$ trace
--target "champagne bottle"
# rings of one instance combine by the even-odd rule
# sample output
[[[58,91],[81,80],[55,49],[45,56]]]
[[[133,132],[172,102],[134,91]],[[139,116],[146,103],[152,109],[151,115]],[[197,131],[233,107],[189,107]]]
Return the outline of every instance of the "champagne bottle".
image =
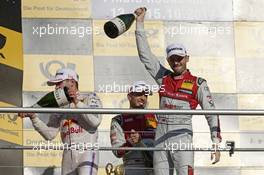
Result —
[[[134,21],[136,16],[134,15],[137,15],[132,13],[130,14],[123,14],[116,17],[112,19],[104,24],[104,30],[107,36],[113,39],[127,31],[130,28]]]
[[[35,104],[31,107],[58,107],[66,105],[70,103],[71,99],[68,94],[68,88],[66,87],[62,88],[60,88],[48,93],[44,96]]]

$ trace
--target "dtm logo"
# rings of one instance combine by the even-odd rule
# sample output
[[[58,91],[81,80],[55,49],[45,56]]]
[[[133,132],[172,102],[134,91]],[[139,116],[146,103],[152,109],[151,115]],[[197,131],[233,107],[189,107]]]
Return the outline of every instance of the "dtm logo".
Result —
[[[72,63],[68,63],[65,65],[66,64],[58,60],[53,60],[46,63],[46,66],[44,62],[40,63],[39,67],[42,74],[42,75],[48,79],[54,78],[55,75],[51,75],[53,74],[50,72],[51,67],[60,67],[57,69],[64,68],[68,68],[74,70],[75,70],[76,66],[76,64]],[[40,85],[45,86],[46,86],[46,82],[45,82]]]
[[[6,39],[7,39],[4,35],[0,34],[0,49],[4,48],[4,47],[6,43]],[[4,57],[3,53],[0,52],[0,57],[4,59],[5,59],[5,55]]]

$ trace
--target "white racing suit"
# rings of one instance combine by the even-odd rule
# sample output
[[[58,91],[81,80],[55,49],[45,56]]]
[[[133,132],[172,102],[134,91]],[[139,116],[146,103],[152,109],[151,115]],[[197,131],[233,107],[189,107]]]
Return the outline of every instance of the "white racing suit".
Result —
[[[111,143],[113,147],[154,147],[153,141],[154,143],[155,131],[157,123],[155,115],[151,114],[141,115],[135,115],[131,114],[127,115],[119,115],[113,118],[111,124],[111,131],[110,133]],[[127,151],[119,150],[117,151],[113,151],[116,157],[123,157],[124,167],[124,175],[153,175],[153,152],[149,151]],[[130,135],[132,129],[136,131],[140,134],[141,141],[137,144],[133,144],[129,139]]]
[[[102,120],[101,115],[93,114],[51,114],[47,125],[41,120],[36,116],[32,121],[34,128],[47,140],[51,140],[55,138],[60,130],[61,139],[64,145],[75,149],[71,150],[63,150],[62,169],[62,175],[96,175],[98,167],[98,150],[83,150],[82,146],[86,147],[93,146],[98,147],[97,139],[98,139],[97,127],[98,127]],[[76,106],[72,103],[66,106],[63,106],[63,108],[101,108],[102,105],[100,100],[95,93],[89,93],[88,96],[79,96],[80,100]],[[77,150],[78,146],[76,145],[80,145],[81,150]]]
[[[152,53],[149,47],[145,33],[143,23],[137,22],[136,38],[138,51],[141,62],[143,63],[150,74],[156,81],[160,85],[160,89],[159,93],[160,97],[160,109],[173,109],[194,110],[198,104],[204,109],[215,109],[214,103],[212,100],[211,94],[205,80],[202,78],[192,76],[188,69],[183,75],[176,76],[169,70],[162,66],[156,57]],[[155,143],[156,147],[171,147],[173,145],[179,147],[184,145],[192,145],[192,115],[158,115],[158,125],[156,130]],[[154,153],[154,171],[155,175],[166,175],[173,174],[174,167],[176,169],[177,175],[193,175],[194,159],[194,153],[191,151],[158,151]],[[215,143],[221,142],[220,129],[220,123],[217,115],[207,115],[206,117],[211,133],[211,140]],[[190,146],[186,149],[193,149]]]

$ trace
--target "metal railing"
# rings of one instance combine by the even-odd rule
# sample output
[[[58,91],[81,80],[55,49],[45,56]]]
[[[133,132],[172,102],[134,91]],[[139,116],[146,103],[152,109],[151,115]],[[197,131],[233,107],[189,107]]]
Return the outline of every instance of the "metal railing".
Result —
[[[264,116],[264,109],[262,110],[242,110],[244,109],[236,110],[228,110],[224,109],[210,110],[173,110],[151,109],[132,109],[110,108],[80,108],[76,109],[70,108],[27,108],[7,107],[3,107],[5,108],[0,108],[0,113],[16,113],[20,112],[31,113],[29,112],[36,113],[80,113],[101,114],[118,114],[122,113],[129,114],[146,114],[150,113],[155,114],[172,114],[181,115],[185,114],[192,115],[247,115]]]
[[[118,114],[122,113],[129,114],[146,114],[150,113],[154,114],[181,115],[185,114],[190,115],[238,115],[245,116],[251,115],[260,116],[264,115],[264,110],[222,110],[224,109],[218,110],[172,110],[150,109],[134,109],[100,108],[94,108],[96,109],[88,108],[80,108],[76,109],[68,108],[27,108],[9,107],[0,108],[0,113],[17,113],[19,112],[30,113],[76,113],[81,114],[79,113],[102,114]],[[173,151],[170,148],[158,147],[124,147],[120,148],[110,147],[87,147],[84,149],[103,151],[124,150],[133,151],[131,150],[148,151]],[[255,152],[264,151],[264,148],[235,148],[234,142],[226,142],[226,145],[230,148],[219,148],[219,151],[229,152],[230,156],[235,152],[247,152],[251,151]],[[0,149],[8,149],[29,150],[27,149],[36,150],[46,150],[53,149],[55,146],[46,147],[48,146],[40,146],[36,147],[32,146],[2,146]],[[175,151],[214,151],[214,148],[192,148],[190,149],[173,149]],[[62,150],[70,150],[70,148],[59,147],[55,149]]]

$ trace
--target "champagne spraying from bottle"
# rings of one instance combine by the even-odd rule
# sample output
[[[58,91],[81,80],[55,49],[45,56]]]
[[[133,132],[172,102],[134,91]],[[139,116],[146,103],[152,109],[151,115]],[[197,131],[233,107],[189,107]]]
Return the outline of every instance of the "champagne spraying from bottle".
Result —
[[[131,13],[129,14],[122,14],[117,16],[104,24],[104,30],[107,36],[113,39],[117,37],[127,31],[131,26],[136,18],[136,14],[135,13]],[[143,9],[146,11],[146,8]]]

